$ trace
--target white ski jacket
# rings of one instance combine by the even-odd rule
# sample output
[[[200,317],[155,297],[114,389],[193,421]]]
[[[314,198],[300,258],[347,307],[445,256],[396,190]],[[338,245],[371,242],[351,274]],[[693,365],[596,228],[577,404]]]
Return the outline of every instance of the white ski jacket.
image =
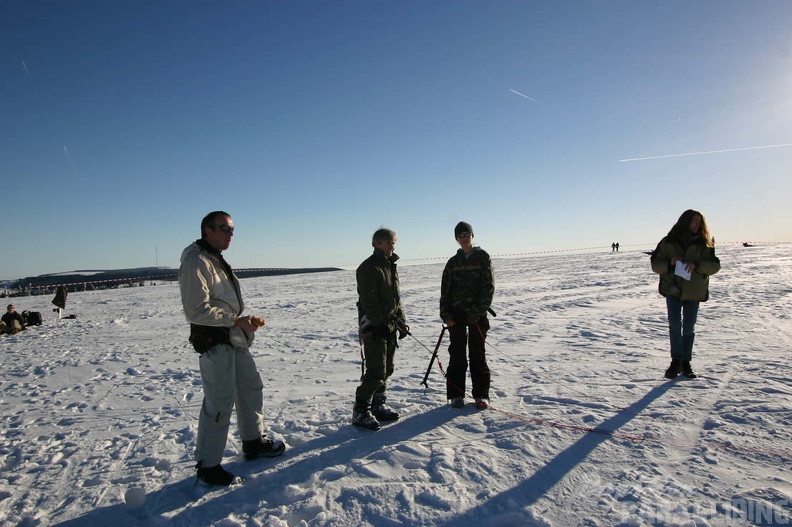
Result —
[[[244,307],[238,279],[232,274],[227,273],[218,256],[202,248],[195,242],[184,249],[180,258],[179,281],[183,307],[186,319],[191,323],[200,325],[230,327],[229,335],[232,345],[239,347],[248,347],[253,343],[254,335],[246,332],[233,324],[243,311]]]

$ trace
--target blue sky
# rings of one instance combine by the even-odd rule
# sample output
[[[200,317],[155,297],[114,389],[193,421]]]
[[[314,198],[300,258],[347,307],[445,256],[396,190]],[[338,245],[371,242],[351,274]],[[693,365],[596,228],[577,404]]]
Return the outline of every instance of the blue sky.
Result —
[[[452,228],[462,218],[474,226],[477,244],[498,255],[620,244],[650,249],[687,207],[704,211],[718,242],[792,241],[792,31],[792,2],[786,1],[493,1],[348,2],[13,1],[0,4],[0,167],[5,221],[0,279],[82,269],[110,269],[156,265],[177,267],[181,250],[198,236],[200,218],[211,209],[231,212],[238,230],[227,256],[234,267],[354,266],[370,253],[370,235],[383,224],[399,232],[397,252],[405,262],[448,257],[457,249]]]

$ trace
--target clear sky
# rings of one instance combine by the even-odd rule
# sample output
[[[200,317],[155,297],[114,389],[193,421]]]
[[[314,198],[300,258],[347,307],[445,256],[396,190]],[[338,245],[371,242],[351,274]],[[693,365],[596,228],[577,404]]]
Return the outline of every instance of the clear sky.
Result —
[[[236,267],[354,266],[370,253],[370,234],[382,225],[397,230],[402,261],[448,257],[457,249],[452,228],[462,218],[473,225],[477,243],[494,255],[611,245],[613,241],[650,250],[687,207],[703,211],[718,242],[792,241],[792,3],[788,1],[396,1],[72,1],[8,0],[0,3],[0,168],[4,222],[0,279],[84,269],[111,269],[159,265],[177,267],[181,250],[198,236],[201,216],[218,208],[231,213],[238,228],[227,258]]]

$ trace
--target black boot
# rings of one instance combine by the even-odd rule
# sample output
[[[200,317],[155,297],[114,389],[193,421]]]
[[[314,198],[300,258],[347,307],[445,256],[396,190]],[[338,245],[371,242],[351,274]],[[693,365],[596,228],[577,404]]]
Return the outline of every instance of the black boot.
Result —
[[[258,439],[243,441],[243,451],[245,459],[249,461],[259,458],[271,458],[281,456],[285,450],[285,445],[281,440],[274,441],[263,436]]]
[[[197,472],[197,479],[209,485],[218,486],[229,486],[233,484],[241,483],[241,479],[226,471],[220,464],[210,467],[203,467],[200,460],[196,466]]]
[[[682,367],[682,373],[685,377],[690,378],[697,378],[698,376],[693,370],[690,361],[684,361]]]
[[[671,363],[665,373],[664,377],[668,379],[675,379],[679,374],[682,370],[682,361],[676,358],[672,358]]]
[[[380,429],[380,424],[376,417],[372,415],[370,403],[357,401],[355,404],[353,411],[352,423],[353,425],[375,431]]]
[[[400,416],[398,412],[389,407],[386,403],[386,397],[384,393],[378,393],[373,396],[371,408],[371,412],[377,420],[381,422],[398,420]]]

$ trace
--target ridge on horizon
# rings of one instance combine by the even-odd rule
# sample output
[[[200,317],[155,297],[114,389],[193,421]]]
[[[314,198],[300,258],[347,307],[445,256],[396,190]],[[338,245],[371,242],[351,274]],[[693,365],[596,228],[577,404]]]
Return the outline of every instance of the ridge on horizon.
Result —
[[[88,269],[49,273],[18,278],[12,278],[0,279],[0,284],[14,284],[28,280],[36,280],[48,277],[77,275],[83,273],[115,273],[151,270],[160,270],[177,271],[179,268],[163,266],[146,266],[142,267],[111,269]],[[610,251],[610,245],[588,247],[544,250],[522,252],[490,254],[494,258],[538,255],[558,253],[596,250],[601,249]],[[325,267],[264,267],[233,269],[237,273],[280,270],[285,271],[295,271],[300,270],[307,272],[314,270],[339,270],[343,267],[335,266],[327,266]],[[747,244],[753,245],[788,244],[792,242],[776,241],[726,241],[717,243],[716,246],[733,245],[743,245]],[[401,259],[402,263],[418,262],[436,260],[446,260],[447,256],[440,257],[410,258]],[[655,244],[639,243],[641,244],[622,244],[621,247],[647,247],[650,251]],[[128,278],[137,278],[133,276]]]
[[[38,288],[47,288],[62,285],[86,285],[100,283],[136,282],[148,280],[157,280],[172,281],[177,279],[179,269],[170,267],[145,267],[105,270],[79,270],[57,273],[52,273],[9,280],[0,280],[5,287]],[[342,269],[335,267],[296,268],[282,268],[270,267],[268,268],[257,268],[235,269],[234,271],[240,279],[258,276],[337,271]]]

